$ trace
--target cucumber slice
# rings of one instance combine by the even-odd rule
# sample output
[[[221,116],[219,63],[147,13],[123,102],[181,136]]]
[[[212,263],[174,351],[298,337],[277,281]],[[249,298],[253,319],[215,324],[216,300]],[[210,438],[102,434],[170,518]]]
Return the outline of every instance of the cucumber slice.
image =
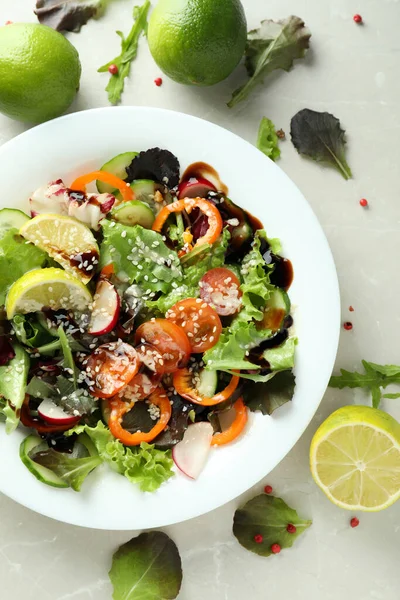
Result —
[[[101,410],[102,418],[105,424],[108,425],[108,423],[111,413],[111,411],[108,400],[101,400]]]
[[[10,209],[6,208],[0,210],[0,240],[10,229],[15,228],[20,229],[26,222],[30,220],[30,217],[23,212],[19,210],[15,209]]]
[[[262,321],[263,328],[272,330],[273,331],[278,331],[282,328],[283,322],[286,316],[290,311],[291,303],[288,295],[282,288],[276,288],[272,293],[266,304]]]
[[[118,155],[114,157],[103,165],[100,170],[108,172],[115,175],[121,179],[125,180],[127,176],[126,169],[138,153],[136,152],[126,152]],[[113,187],[101,181],[97,180],[96,183],[97,189],[99,193],[107,193],[114,194],[115,191]]]
[[[267,302],[266,305],[267,308],[271,308],[280,309],[285,311],[285,315],[290,312],[291,305],[289,297],[287,292],[280,288],[276,288],[273,292]]]
[[[153,201],[155,192],[162,187],[154,181],[150,180],[142,179],[144,180],[134,180],[130,185],[130,186],[134,193],[135,199],[140,200],[146,202]]]
[[[24,439],[20,446],[20,457],[23,463],[38,480],[48,485],[59,488],[69,488],[68,484],[56,475],[49,469],[38,464],[31,459],[29,455],[35,448],[43,443],[42,439],[34,435],[31,435]]]
[[[199,381],[196,385],[196,387],[201,396],[207,397],[211,397],[215,394],[217,387],[218,379],[216,371],[202,369],[199,373]]]
[[[147,229],[151,229],[155,218],[154,214],[148,204],[139,200],[134,200],[122,203],[111,211],[111,217],[115,220],[125,225],[133,226],[137,224]]]

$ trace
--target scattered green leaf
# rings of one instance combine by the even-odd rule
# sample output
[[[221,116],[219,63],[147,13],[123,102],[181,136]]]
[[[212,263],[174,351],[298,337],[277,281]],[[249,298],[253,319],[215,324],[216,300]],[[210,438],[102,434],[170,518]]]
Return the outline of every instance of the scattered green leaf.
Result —
[[[318,162],[332,166],[338,170],[346,180],[352,177],[352,173],[345,157],[345,131],[341,128],[340,121],[333,115],[327,112],[319,112],[308,109],[303,109],[294,116],[291,121],[291,137],[293,145],[300,154],[307,156]]]
[[[177,546],[164,532],[153,531],[144,533],[124,544],[114,553],[111,569],[109,573],[110,579],[114,589],[113,600],[173,600],[178,596],[182,581],[182,571],[181,560]]]
[[[279,158],[281,153],[279,147],[279,139],[276,133],[276,128],[272,121],[265,117],[263,117],[260,123],[258,133],[257,144],[257,148],[261,151],[272,160],[275,161]]]
[[[15,354],[14,358],[5,366],[0,367],[0,396],[4,397],[7,401],[6,405],[2,410],[3,414],[6,418],[6,432],[10,433],[15,430],[19,423],[19,410],[24,402],[30,361],[28,355],[20,344],[14,342],[13,347]]]
[[[340,368],[341,375],[337,376],[332,376],[329,383],[329,387],[341,389],[346,387],[351,388],[363,388],[369,390],[372,396],[372,404],[374,408],[378,408],[382,397],[382,388],[384,389],[391,384],[400,384],[400,366],[392,365],[381,365],[363,360],[362,363],[366,373],[352,372]],[[400,397],[400,394],[393,393],[383,395],[384,398],[393,399]]]
[[[270,20],[263,21],[260,28],[249,32],[245,54],[246,58],[245,65],[250,78],[248,82],[234,91],[228,106],[232,107],[248,97],[251,91],[259,84],[273,71],[277,69],[290,70],[295,59],[303,58],[309,46],[310,34],[303,21],[298,16],[291,16],[277,22]]]
[[[312,520],[304,520],[299,517],[296,511],[288,506],[282,499],[266,494],[261,494],[252,499],[241,508],[236,511],[234,517],[233,532],[240,544],[248,550],[264,557],[272,555],[271,546],[276,543],[280,545],[282,549],[291,547],[296,539],[312,524]],[[296,527],[296,533],[290,533],[286,530],[289,523]],[[261,535],[263,539],[262,543],[256,543],[254,536]]]
[[[34,11],[40,23],[48,26],[58,31],[68,31],[79,32],[82,26],[86,24],[90,18],[98,18],[102,15],[109,0],[36,0],[36,8]]]
[[[133,13],[134,23],[126,39],[121,31],[116,31],[121,39],[121,54],[110,61],[98,69],[98,72],[107,72],[110,65],[115,64],[118,68],[118,74],[110,75],[110,79],[106,89],[110,103],[114,105],[120,101],[122,93],[124,89],[124,80],[130,74],[131,63],[137,55],[139,39],[142,33],[147,31],[147,16],[150,5],[150,0],[145,0],[142,6],[135,6]]]

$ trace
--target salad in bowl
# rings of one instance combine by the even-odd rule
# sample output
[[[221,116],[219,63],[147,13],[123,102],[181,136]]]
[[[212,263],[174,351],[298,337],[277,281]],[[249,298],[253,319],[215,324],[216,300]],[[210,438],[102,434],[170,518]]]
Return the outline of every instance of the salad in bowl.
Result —
[[[47,485],[79,491],[86,477],[103,462],[145,491],[154,491],[177,472],[193,479],[199,477],[211,451],[219,452],[245,434],[250,410],[269,414],[293,397],[295,382],[293,371],[296,344],[288,292],[293,276],[292,263],[282,256],[279,240],[269,238],[261,223],[239,205],[246,205],[246,198],[232,200],[215,170],[205,163],[194,163],[181,175],[179,159],[166,149],[154,148],[139,152],[123,152],[96,170],[67,183],[58,178],[31,193],[28,214],[12,208],[0,210],[0,324],[0,416],[8,433],[22,426],[27,434],[20,446],[20,458],[35,477]]]

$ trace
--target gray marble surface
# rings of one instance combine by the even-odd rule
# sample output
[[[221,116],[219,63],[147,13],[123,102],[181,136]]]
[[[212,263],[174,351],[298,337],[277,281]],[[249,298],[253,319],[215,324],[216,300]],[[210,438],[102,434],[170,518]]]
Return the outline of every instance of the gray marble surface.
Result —
[[[157,106],[190,113],[214,122],[255,143],[259,119],[266,115],[287,132],[291,117],[303,107],[334,112],[348,133],[348,156],[355,178],[346,183],[337,173],[301,159],[289,141],[283,142],[280,165],[305,194],[322,224],[334,254],[341,287],[343,322],[351,318],[355,329],[342,332],[336,367],[357,368],[362,358],[384,363],[399,363],[398,341],[400,329],[398,266],[400,222],[399,133],[400,2],[396,0],[243,0],[250,28],[265,18],[281,18],[295,13],[303,18],[313,33],[310,55],[290,73],[277,73],[246,103],[231,112],[224,104],[238,80],[238,74],[210,89],[185,88],[164,78],[163,87],[155,87],[153,80],[161,74],[143,42],[124,93],[123,104]],[[368,401],[360,392],[328,390],[312,423],[297,444],[277,468],[249,493],[206,516],[166,529],[180,547],[185,577],[179,600],[231,600],[277,598],[284,600],[398,600],[400,592],[400,503],[378,514],[361,514],[358,529],[349,528],[349,514],[333,506],[312,482],[308,466],[308,451],[311,438],[320,422],[341,405]],[[89,531],[59,523],[37,515],[0,495],[0,600],[110,600],[112,593],[107,574],[114,549],[134,535],[130,532]],[[267,482],[305,517],[314,519],[313,525],[292,549],[269,559],[261,559],[239,547],[230,530],[235,507],[262,489]],[[104,18],[85,27],[80,34],[69,36],[79,50],[83,66],[81,91],[71,111],[107,105],[106,78],[95,70],[119,51],[115,30],[129,28],[132,0],[114,0]],[[0,21],[33,21],[34,0],[0,0]],[[25,130],[25,126],[0,116],[0,145]],[[387,401],[383,408],[400,419],[400,401]],[[351,16],[360,12],[366,24],[357,27]],[[359,198],[366,197],[371,205],[367,211],[359,206]]]

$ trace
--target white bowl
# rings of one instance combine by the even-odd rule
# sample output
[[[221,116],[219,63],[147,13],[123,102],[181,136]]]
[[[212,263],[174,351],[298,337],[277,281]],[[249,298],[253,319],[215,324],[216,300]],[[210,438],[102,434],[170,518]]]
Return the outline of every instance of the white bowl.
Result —
[[[0,148],[0,206],[28,210],[28,197],[34,189],[61,176],[68,185],[76,175],[97,169],[107,160],[121,152],[147,149],[156,146],[169,149],[180,159],[182,169],[196,161],[205,161],[214,167],[228,186],[232,200],[261,219],[270,237],[280,237],[284,253],[294,264],[294,281],[290,291],[294,312],[296,334],[299,338],[296,360],[297,385],[293,401],[276,411],[272,417],[252,413],[245,435],[229,446],[213,449],[207,466],[196,482],[179,473],[154,494],[142,493],[123,477],[102,466],[89,477],[80,493],[52,488],[41,483],[28,471],[19,458],[19,444],[27,432],[18,430],[8,437],[0,423],[0,491],[16,501],[39,513],[71,524],[108,530],[128,530],[165,526],[204,514],[231,500],[252,486],[272,470],[292,448],[311,420],[325,391],[334,363],[339,336],[340,306],[337,276],[328,243],[316,218],[302,194],[280,168],[249,143],[216,125],[185,114],[152,108],[124,107],[96,109],[68,115],[27,131]]]

